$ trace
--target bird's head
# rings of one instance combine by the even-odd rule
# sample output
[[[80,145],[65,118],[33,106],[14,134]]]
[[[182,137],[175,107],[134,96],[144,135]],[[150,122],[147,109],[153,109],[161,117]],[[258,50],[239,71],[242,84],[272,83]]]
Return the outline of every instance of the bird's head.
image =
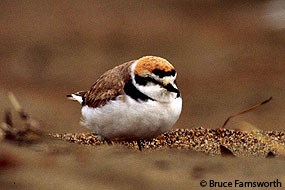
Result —
[[[171,102],[174,98],[180,97],[180,93],[177,87],[176,82],[176,78],[177,74],[172,64],[165,59],[160,57],[154,56],[145,56],[135,61],[131,69],[131,73],[134,86],[140,91],[146,95],[157,101],[164,102]]]

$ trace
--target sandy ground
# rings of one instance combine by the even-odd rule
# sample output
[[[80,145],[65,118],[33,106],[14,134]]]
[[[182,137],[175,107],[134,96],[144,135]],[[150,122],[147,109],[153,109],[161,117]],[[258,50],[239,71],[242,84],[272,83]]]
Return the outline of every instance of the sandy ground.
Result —
[[[146,149],[142,151],[135,150],[122,145],[102,145],[98,146],[82,145],[47,138],[39,143],[26,146],[19,146],[6,142],[0,143],[0,180],[1,184],[4,189],[112,189],[201,189],[200,181],[204,180],[209,184],[204,189],[218,189],[220,188],[209,187],[210,179],[219,182],[233,182],[236,180],[243,182],[252,182],[257,181],[266,182],[270,182],[278,180],[281,184],[270,187],[277,190],[281,185],[284,189],[285,178],[284,161],[284,157],[267,158],[260,156],[238,157],[216,155],[212,156],[204,153],[191,150],[172,148],[161,149],[153,151]],[[233,189],[252,189],[250,188],[242,188],[233,186]],[[253,188],[256,189],[265,189],[263,188]]]
[[[168,59],[175,67],[178,73],[178,84],[183,96],[183,113],[173,129],[197,129],[202,126],[208,130],[220,128],[228,116],[262,101],[272,96],[273,100],[251,112],[234,118],[228,123],[227,128],[252,130],[284,132],[285,111],[285,63],[284,2],[279,0],[263,1],[236,1],[232,2],[216,1],[80,1],[73,0],[67,1],[4,1],[0,2],[0,116],[4,116],[5,110],[14,110],[7,97],[8,91],[13,91],[26,111],[35,119],[40,122],[41,130],[44,134],[86,134],[91,132],[79,125],[80,115],[80,105],[66,100],[65,95],[80,90],[87,90],[100,74],[118,64],[147,55],[157,55]],[[236,157],[206,154],[195,149],[180,150],[176,148],[140,152],[123,145],[110,146],[106,145],[94,146],[71,143],[54,138],[40,136],[35,143],[29,144],[13,140],[1,140],[0,145],[0,179],[1,189],[86,189],[90,187],[100,189],[200,189],[200,180],[232,181],[236,179],[245,180],[273,181],[277,179],[285,185],[283,155],[274,157],[276,150],[271,159],[265,157],[269,152],[259,156]],[[23,125],[16,113],[12,112],[13,123],[18,129],[23,129]],[[268,143],[272,147],[278,146],[278,151],[282,153],[283,146],[278,140]],[[225,152],[237,153],[227,145]],[[256,140],[264,140],[262,135]]]

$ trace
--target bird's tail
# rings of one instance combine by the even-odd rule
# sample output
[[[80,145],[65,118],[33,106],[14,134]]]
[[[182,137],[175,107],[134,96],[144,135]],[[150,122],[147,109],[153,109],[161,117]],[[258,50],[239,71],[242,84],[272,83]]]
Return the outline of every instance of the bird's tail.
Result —
[[[88,92],[85,91],[80,91],[75,93],[69,94],[68,93],[67,98],[74,101],[78,101],[81,105],[83,103],[85,94]]]

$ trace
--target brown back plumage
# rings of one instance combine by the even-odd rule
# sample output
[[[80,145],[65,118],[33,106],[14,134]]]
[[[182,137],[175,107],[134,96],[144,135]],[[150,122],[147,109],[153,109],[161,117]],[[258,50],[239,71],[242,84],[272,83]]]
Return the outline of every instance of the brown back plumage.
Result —
[[[84,98],[83,105],[87,105],[94,108],[104,106],[108,101],[113,100],[118,96],[124,94],[124,87],[130,78],[130,74],[129,70],[131,65],[135,61],[131,61],[122,64],[112,69],[107,71],[97,79],[97,80],[92,86],[90,90],[84,95],[83,100]]]

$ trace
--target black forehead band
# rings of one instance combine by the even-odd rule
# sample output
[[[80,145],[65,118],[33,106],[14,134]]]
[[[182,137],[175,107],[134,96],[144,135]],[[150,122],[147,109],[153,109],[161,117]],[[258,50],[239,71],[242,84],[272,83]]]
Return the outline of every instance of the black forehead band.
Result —
[[[153,71],[153,75],[154,74],[160,77],[161,78],[165,77],[166,76],[175,76],[176,72],[174,69],[170,71],[166,71],[168,72],[158,69],[154,69]]]

